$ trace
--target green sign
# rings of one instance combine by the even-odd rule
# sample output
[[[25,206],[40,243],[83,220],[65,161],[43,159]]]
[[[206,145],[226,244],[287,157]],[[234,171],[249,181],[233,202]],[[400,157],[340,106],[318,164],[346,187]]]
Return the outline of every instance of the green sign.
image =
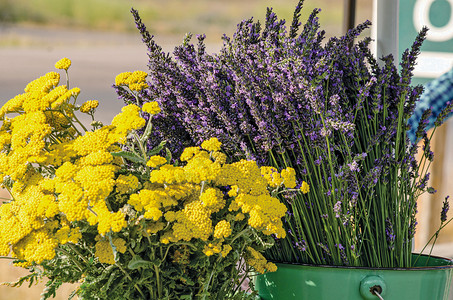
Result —
[[[428,35],[422,47],[421,53],[418,59],[417,65],[414,71],[415,83],[423,83],[438,77],[453,68],[453,0],[400,0],[399,9],[399,51],[401,55],[403,51],[411,46],[419,30],[424,26],[429,28]]]

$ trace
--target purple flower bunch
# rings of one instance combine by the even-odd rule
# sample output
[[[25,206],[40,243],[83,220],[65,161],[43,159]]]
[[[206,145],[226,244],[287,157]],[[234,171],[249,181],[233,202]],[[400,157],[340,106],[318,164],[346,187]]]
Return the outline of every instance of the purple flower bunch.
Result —
[[[149,63],[149,87],[138,100],[142,102],[157,100],[163,112],[153,119],[154,133],[147,144],[152,149],[165,139],[174,155],[178,155],[185,146],[200,144],[204,140],[217,136],[231,159],[251,158],[264,165],[272,165],[279,169],[294,167],[300,186],[304,180],[310,187],[310,192],[281,196],[289,208],[285,223],[288,233],[287,238],[276,241],[276,245],[267,253],[267,258],[279,261],[320,264],[380,267],[408,267],[411,263],[411,241],[415,233],[417,196],[433,189],[427,186],[427,174],[415,157],[420,148],[407,137],[408,121],[423,90],[421,86],[411,86],[412,72],[427,29],[420,32],[411,48],[404,52],[399,72],[391,55],[377,60],[369,50],[370,38],[352,43],[371,23],[367,21],[348,32],[345,36],[332,38],[325,42],[317,16],[321,10],[314,10],[304,25],[299,22],[303,1],[298,1],[290,27],[268,8],[264,25],[251,19],[241,21],[233,37],[223,36],[223,48],[216,54],[207,54],[204,42],[205,35],[197,35],[197,45],[191,43],[192,34],[188,34],[181,45],[176,47],[172,55],[163,52],[146,29],[136,10],[131,10],[137,26],[148,49]],[[423,116],[417,131],[417,141],[424,140],[423,157],[429,161],[433,159],[424,122],[430,115],[429,110]],[[116,87],[119,95],[126,103],[136,100],[120,87]],[[441,124],[453,107],[450,103],[437,119],[436,125]]]

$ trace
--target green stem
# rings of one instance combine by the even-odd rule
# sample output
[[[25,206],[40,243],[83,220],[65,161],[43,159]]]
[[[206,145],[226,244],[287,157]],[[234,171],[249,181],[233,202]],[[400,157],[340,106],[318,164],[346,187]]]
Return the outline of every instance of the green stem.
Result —
[[[80,263],[72,254],[65,250],[60,248],[56,248],[55,250],[64,254],[70,258],[79,269],[82,273],[83,271],[83,267]]]
[[[120,264],[116,263],[115,264],[126,276],[134,285],[135,289],[139,292],[143,299],[147,299],[146,298],[144,294],[141,289],[140,289],[136,283],[134,283],[133,279],[131,277],[127,272]]]
[[[88,265],[89,265],[89,261],[77,250],[73,244],[69,243],[66,244],[66,245],[80,257],[84,262],[85,263]]]
[[[159,268],[155,265],[154,264],[154,268],[156,275],[157,287],[159,300],[160,299],[162,298],[162,284],[160,279],[160,275]]]

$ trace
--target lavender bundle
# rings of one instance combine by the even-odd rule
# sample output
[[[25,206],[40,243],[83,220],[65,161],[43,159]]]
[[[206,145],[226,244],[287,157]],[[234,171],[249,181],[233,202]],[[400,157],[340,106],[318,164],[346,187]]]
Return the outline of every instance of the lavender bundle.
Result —
[[[367,21],[340,38],[332,38],[324,43],[324,32],[319,30],[318,9],[314,10],[302,28],[299,20],[303,1],[298,2],[291,25],[288,30],[284,20],[279,20],[272,9],[268,9],[264,26],[252,19],[241,21],[233,38],[223,37],[224,44],[219,54],[206,53],[203,35],[197,36],[198,44],[193,46],[190,33],[170,56],[157,45],[142,22],[137,11],[132,10],[138,28],[148,49],[149,61],[149,89],[136,99],[117,86],[118,94],[128,103],[157,100],[163,111],[156,118],[154,124],[156,134],[149,139],[149,147],[153,148],[163,139],[170,143],[176,156],[186,146],[199,144],[210,137],[218,137],[231,159],[252,158],[262,165],[272,165],[279,170],[288,167],[294,168],[300,185],[305,181],[310,187],[309,193],[289,192],[280,195],[286,202],[288,210],[284,223],[288,234],[285,239],[275,241],[275,245],[266,254],[268,259],[281,262],[378,267],[409,267],[411,263],[411,242],[415,233],[417,205],[416,200],[421,193],[434,190],[426,185],[429,177],[427,169],[433,157],[429,144],[431,137],[427,135],[424,125],[430,111],[426,112],[417,131],[417,139],[424,141],[422,162],[416,161],[415,156],[419,149],[406,136],[409,120],[423,87],[410,85],[416,58],[427,29],[422,30],[411,48],[403,54],[400,72],[394,64],[392,56],[382,58],[383,66],[379,65],[368,49],[370,39],[366,38],[353,45],[353,41],[371,24]],[[436,121],[439,126],[453,108],[450,103]]]

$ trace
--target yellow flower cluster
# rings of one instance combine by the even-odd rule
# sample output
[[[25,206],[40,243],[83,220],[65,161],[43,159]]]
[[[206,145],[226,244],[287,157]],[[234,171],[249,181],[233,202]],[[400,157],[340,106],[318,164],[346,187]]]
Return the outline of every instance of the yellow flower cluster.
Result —
[[[262,254],[251,247],[247,247],[247,254],[245,258],[246,262],[251,266],[258,272],[262,274],[266,272],[274,272],[277,270],[277,266],[273,263],[272,262],[268,262]]]
[[[212,243],[208,243],[210,244],[204,246],[203,253],[207,256],[211,256],[215,254],[219,254],[223,257],[226,257],[228,254],[232,249],[231,245],[227,244],[223,245],[223,247],[221,243],[214,244]]]
[[[57,69],[61,69],[68,70],[68,69],[71,65],[71,60],[70,60],[67,58],[62,58],[56,63],[55,64],[55,68]]]
[[[13,255],[22,259],[35,258],[45,254],[37,252],[36,256],[31,256],[32,249],[39,246],[39,249],[44,249],[44,243],[50,242],[49,247],[55,247],[55,240],[52,236],[47,237],[52,229],[57,225],[53,222],[46,223],[45,220],[53,218],[59,211],[58,206],[54,199],[54,197],[43,192],[41,188],[35,184],[31,184],[27,186],[22,186],[18,183],[14,187],[12,191],[15,200],[0,206],[0,255],[8,255],[13,245]],[[34,237],[42,238],[42,242],[37,245],[30,245],[30,249],[25,243],[32,243]],[[36,174],[29,177],[29,182],[37,181],[38,177]],[[49,250],[46,257],[50,256],[55,253]]]
[[[285,237],[281,219],[286,214],[286,206],[270,195],[268,188],[276,186],[261,175],[271,168],[259,168],[255,162],[243,160],[230,164],[224,164],[225,158],[212,155],[219,152],[221,143],[216,138],[203,142],[202,147],[190,147],[185,149],[180,157],[180,161],[187,162],[184,166],[174,166],[166,163],[165,158],[158,156],[152,157],[147,164],[155,169],[151,171],[150,182],[154,185],[153,189],[143,189],[130,196],[128,203],[134,207],[138,212],[144,211],[143,216],[147,219],[160,224],[165,221],[171,223],[171,230],[161,234],[161,242],[166,243],[197,239],[207,242],[204,253],[210,255],[221,253],[225,255],[229,252],[228,240],[233,234],[234,222],[247,222],[250,226],[267,235],[274,234],[279,237]],[[285,177],[273,169],[274,178],[282,178],[277,186],[290,182],[295,182],[294,174],[287,170]],[[228,186],[232,187],[227,197],[217,186]],[[223,209],[232,212],[227,216],[215,217]],[[153,234],[159,234],[159,230],[149,230]]]
[[[68,225],[64,225],[55,233],[55,237],[61,245],[62,244],[71,243],[76,244],[82,237],[80,230],[78,227],[74,228],[70,228]]]
[[[0,183],[9,184],[13,200],[0,206],[0,255],[10,255],[25,260],[24,266],[53,258],[55,254],[55,249],[60,244],[77,243],[81,237],[80,229],[69,224],[74,221],[85,221],[97,228],[100,235],[120,231],[127,225],[125,212],[121,211],[111,211],[105,200],[116,190],[120,194],[131,194],[141,187],[138,178],[132,175],[117,175],[122,159],[114,158],[110,152],[118,151],[117,144],[124,141],[129,133],[144,126],[146,122],[140,115],[140,107],[133,105],[125,106],[121,113],[113,119],[112,124],[84,134],[80,133],[74,113],[76,98],[80,92],[79,88],[67,89],[65,85],[59,86],[60,74],[51,72],[29,83],[25,89],[25,93],[17,96],[7,102],[0,110],[0,118],[3,122],[0,131]],[[146,72],[134,72],[128,78],[128,84],[144,82]],[[99,105],[95,99],[84,103],[80,108],[81,112],[89,113]],[[67,70],[72,62],[65,58],[56,63],[55,68]],[[167,189],[175,198],[180,197],[177,190],[173,187]],[[161,201],[159,207],[168,205],[166,201]],[[11,113],[16,115],[12,118],[7,117]],[[8,182],[1,182],[5,177]]]
[[[153,155],[155,156],[151,156],[147,163],[147,167],[148,166],[152,168],[155,168],[159,166],[167,163],[167,159],[163,157],[158,155]]]
[[[115,85],[120,86],[128,86],[131,91],[140,91],[148,87],[147,83],[146,82],[147,73],[143,71],[136,71],[132,72],[123,72],[116,76],[115,81]]]
[[[117,191],[121,194],[129,194],[133,192],[139,188],[140,184],[138,178],[132,174],[124,175],[120,174],[122,175],[119,175],[115,182],[116,187]]]
[[[94,109],[98,107],[99,106],[99,102],[96,100],[89,100],[87,101],[81,105],[80,110],[83,113],[90,113],[94,111]]]
[[[216,138],[212,138],[210,139],[205,141],[201,144],[201,148],[208,151],[219,151],[221,146],[221,142]]]
[[[20,266],[25,267],[30,266],[32,261],[39,264],[45,260],[51,260],[55,255],[55,249],[58,245],[58,241],[52,236],[51,231],[54,226],[49,223],[50,225],[33,231],[18,242],[12,246],[13,256],[21,260],[25,260],[26,262],[20,264]]]
[[[216,224],[214,231],[214,237],[220,239],[229,237],[231,235],[232,231],[230,223],[225,220],[222,220]]]
[[[161,207],[170,206],[176,204],[176,203],[172,198],[167,195],[163,189],[157,189],[153,190],[143,189],[139,193],[131,195],[128,203],[134,206],[137,211],[145,210],[144,217],[156,221],[160,219],[163,214],[160,209]]]
[[[309,192],[310,188],[307,182],[303,181],[301,186],[300,189],[301,190],[303,194],[307,194]]]
[[[281,171],[281,175],[284,180],[284,183],[287,188],[294,188],[296,185],[296,181],[295,176],[296,174],[294,169],[289,167]]]
[[[112,121],[112,125],[116,127],[115,131],[124,139],[130,131],[140,129],[146,124],[146,120],[140,117],[140,107],[133,104],[131,104],[122,108],[122,113],[121,113],[114,117]]]
[[[283,178],[277,170],[273,167],[268,167],[265,166],[261,167],[261,173],[262,175],[267,181],[270,186],[275,188],[279,186],[283,183],[284,179]]]
[[[153,115],[160,113],[161,110],[157,102],[155,101],[151,101],[153,102],[148,102],[142,105],[142,111],[146,112]]]
[[[60,78],[57,72],[51,72],[27,84],[24,93],[13,98],[0,109],[0,118],[3,122],[0,128],[0,176],[2,183],[10,188],[13,200],[0,206],[0,255],[10,255],[24,261],[23,267],[53,259],[59,245],[79,243],[86,226],[96,226],[99,237],[95,246],[95,253],[101,263],[115,264],[115,251],[122,254],[127,250],[126,242],[119,238],[112,238],[111,233],[118,233],[128,226],[138,226],[136,232],[162,244],[197,241],[206,256],[226,257],[233,250],[234,242],[244,234],[239,230],[258,231],[267,235],[285,236],[281,219],[286,214],[286,206],[270,195],[269,188],[295,187],[295,171],[289,168],[280,172],[268,167],[259,168],[255,161],[242,160],[228,165],[226,155],[221,152],[221,143],[216,137],[205,141],[198,147],[185,148],[180,158],[181,164],[173,165],[164,157],[157,155],[149,156],[142,144],[129,146],[134,141],[143,142],[144,138],[127,139],[134,136],[133,132],[144,127],[147,121],[140,116],[146,113],[153,115],[161,112],[157,102],[145,103],[142,108],[133,104],[125,106],[108,126],[93,126],[93,131],[87,131],[74,114],[77,109],[76,101],[81,89],[58,86]],[[140,91],[146,87],[146,72],[137,71],[119,74],[115,80],[117,86],[128,86],[131,91]],[[248,249],[251,263],[257,270],[270,270],[274,267]],[[99,104],[96,100],[89,100],[79,107],[80,112],[91,114]],[[67,71],[72,62],[65,58],[56,63],[55,67]],[[122,152],[119,145],[126,143],[131,153]],[[132,169],[123,159],[132,161]],[[302,191],[307,190],[309,185],[301,186]],[[12,118],[7,117],[11,113],[16,115]]]
[[[105,239],[101,239],[96,243],[95,248],[95,254],[98,258],[101,263],[110,264],[115,264],[115,259],[113,250],[111,245],[109,241]],[[112,241],[113,245],[116,247],[116,251],[120,253],[125,253],[126,249],[127,251],[126,243],[123,239],[119,238],[114,238]]]

